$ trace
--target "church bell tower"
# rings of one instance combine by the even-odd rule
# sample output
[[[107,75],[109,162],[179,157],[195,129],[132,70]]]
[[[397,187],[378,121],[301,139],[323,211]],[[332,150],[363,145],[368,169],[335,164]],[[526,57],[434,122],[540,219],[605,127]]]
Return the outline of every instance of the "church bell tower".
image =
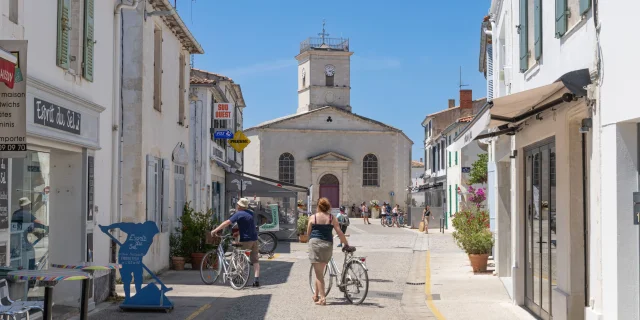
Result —
[[[325,22],[323,21],[322,33],[318,33],[318,37],[310,37],[300,43],[300,52],[296,57],[298,64],[298,105],[297,114],[328,106],[337,107],[351,112],[350,97],[350,58],[353,52],[349,51],[349,40],[341,38],[329,38],[329,34],[325,32]]]

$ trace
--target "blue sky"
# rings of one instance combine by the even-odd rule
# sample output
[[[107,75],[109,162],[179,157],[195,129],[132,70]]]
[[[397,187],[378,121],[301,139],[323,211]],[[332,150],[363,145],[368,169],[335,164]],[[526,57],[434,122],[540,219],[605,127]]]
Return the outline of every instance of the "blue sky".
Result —
[[[299,51],[299,43],[308,37],[316,37],[322,28],[322,20],[326,18],[326,28],[331,37],[350,38],[350,48],[353,52],[351,76],[351,103],[354,113],[380,121],[403,130],[413,141],[413,160],[423,157],[422,143],[423,133],[421,122],[427,114],[446,108],[448,98],[459,100],[459,68],[462,67],[463,83],[473,90],[474,99],[486,97],[486,83],[483,75],[478,72],[480,25],[490,6],[490,0],[450,0],[446,1],[406,0],[389,1],[369,0],[326,0],[322,1],[256,0],[234,1],[202,0],[177,0],[178,12],[204,49],[205,55],[195,55],[195,67],[228,76],[241,85],[247,106],[244,115],[245,128],[273,118],[295,113],[297,108],[297,63],[294,57]]]

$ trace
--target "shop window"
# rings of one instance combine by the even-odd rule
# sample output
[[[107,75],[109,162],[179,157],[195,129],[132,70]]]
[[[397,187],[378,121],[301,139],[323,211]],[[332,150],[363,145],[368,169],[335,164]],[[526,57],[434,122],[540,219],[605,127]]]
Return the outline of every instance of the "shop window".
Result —
[[[49,232],[49,209],[50,157],[48,153],[29,151],[26,158],[16,158],[12,160],[10,190],[1,190],[0,195],[0,200],[9,199],[6,192],[10,193],[11,215],[9,222],[5,212],[0,213],[4,215],[0,219],[0,228],[10,227],[9,253],[10,257],[10,265],[16,268],[33,269],[46,269],[48,264]],[[8,159],[0,159],[0,181],[6,181],[6,175],[1,174],[8,171]]]
[[[175,204],[175,214],[176,218],[180,218],[183,213],[183,209],[186,202],[186,189],[185,170],[185,166],[179,165],[174,165],[174,190],[175,196],[174,200]]]

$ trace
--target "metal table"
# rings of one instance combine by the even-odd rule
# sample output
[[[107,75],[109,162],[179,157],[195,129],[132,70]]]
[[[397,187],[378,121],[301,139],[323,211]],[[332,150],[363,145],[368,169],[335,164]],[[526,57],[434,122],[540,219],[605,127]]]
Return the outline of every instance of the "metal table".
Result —
[[[95,307],[92,281],[95,279],[94,275],[95,271],[108,271],[122,268],[120,264],[113,263],[109,263],[103,264],[92,262],[77,262],[79,263],[67,264],[51,264],[52,268],[77,270],[81,270],[88,273],[91,277],[88,288],[89,296],[87,306],[88,311],[92,311]]]
[[[80,309],[80,318],[83,320],[87,320],[88,318],[87,304],[88,300],[88,291],[90,276],[88,273],[76,270],[17,270],[8,273],[7,278],[19,281],[39,281],[44,282],[45,290],[43,317],[46,320],[52,320],[53,288],[59,281],[82,281],[82,295]]]

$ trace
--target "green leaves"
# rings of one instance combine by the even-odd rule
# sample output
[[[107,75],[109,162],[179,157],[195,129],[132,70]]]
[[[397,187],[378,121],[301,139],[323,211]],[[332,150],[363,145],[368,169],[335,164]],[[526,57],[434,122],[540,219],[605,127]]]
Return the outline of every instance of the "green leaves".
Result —
[[[307,215],[303,215],[298,218],[297,225],[297,230],[299,235],[305,234],[307,230],[308,220],[309,219]]]
[[[456,242],[456,244],[468,254],[483,254],[490,253],[493,246],[493,234],[488,230],[489,226],[489,215],[486,211],[472,210],[467,210],[456,213],[453,218],[452,223],[456,231],[453,232],[453,236]]]
[[[469,176],[470,176],[469,183],[472,184],[483,184],[487,183],[488,179],[488,173],[487,169],[488,161],[488,153],[478,155],[478,159],[473,164]]]
[[[180,234],[182,252],[186,258],[190,257],[192,253],[203,253],[211,249],[209,245],[206,244],[206,234],[219,225],[219,221],[215,218],[213,218],[213,213],[210,209],[207,213],[197,212],[191,207],[189,202],[187,202],[184,207],[183,216],[179,219],[182,227],[176,227],[174,232]]]

